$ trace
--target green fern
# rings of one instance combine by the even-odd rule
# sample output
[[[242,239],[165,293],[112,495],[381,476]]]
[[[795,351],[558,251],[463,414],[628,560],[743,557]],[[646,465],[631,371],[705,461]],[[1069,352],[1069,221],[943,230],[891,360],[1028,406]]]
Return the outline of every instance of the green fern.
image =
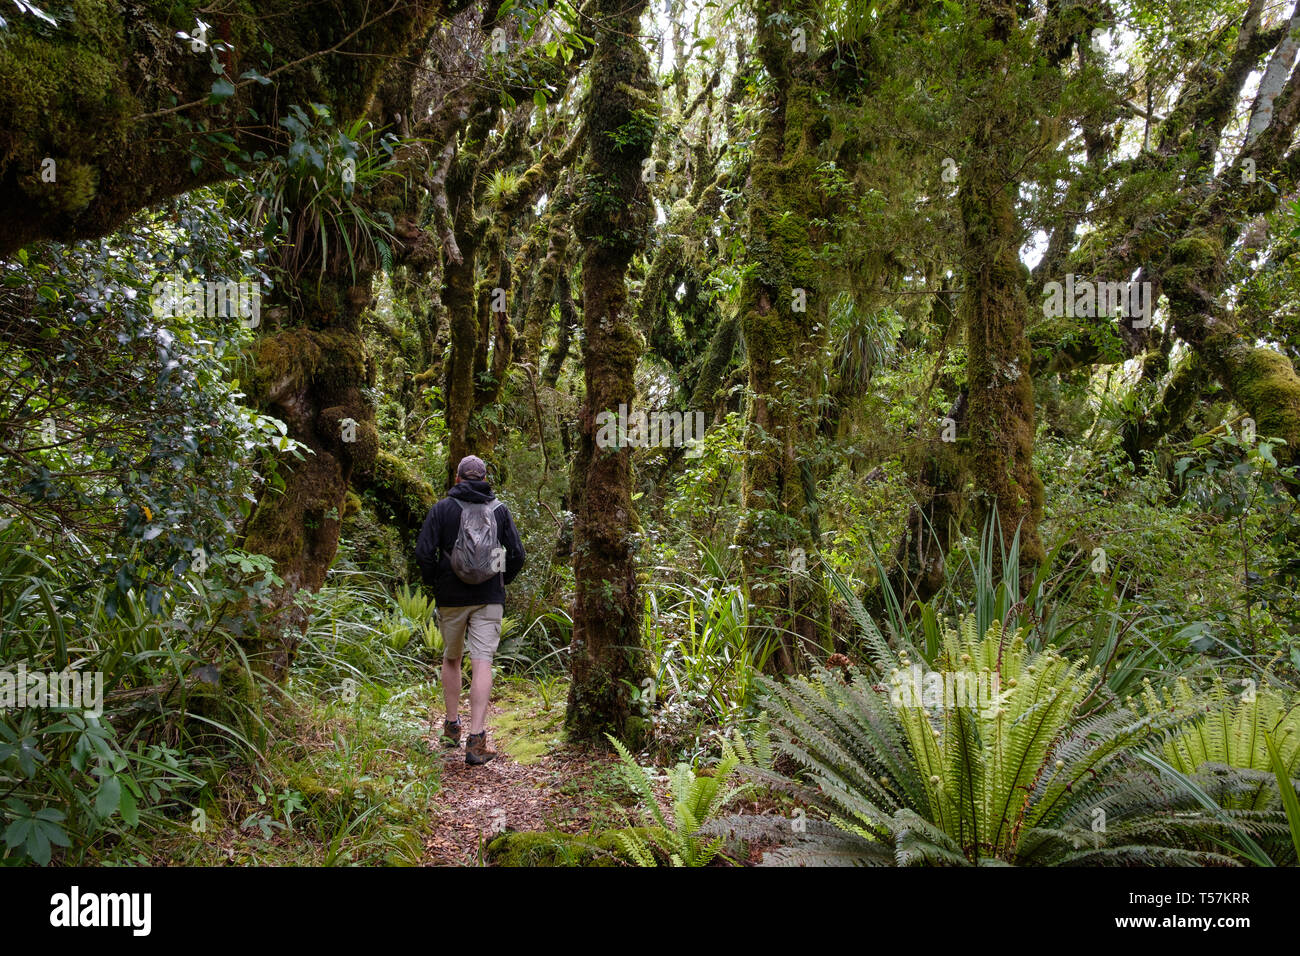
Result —
[[[1174,687],[1158,694],[1148,683],[1143,690],[1143,702],[1147,712],[1194,711],[1197,715],[1194,721],[1167,736],[1160,751],[1172,772],[1198,782],[1210,775],[1230,769],[1240,784],[1217,795],[1216,802],[1226,811],[1252,812],[1271,826],[1260,846],[1248,847],[1257,862],[1294,862],[1300,849],[1292,832],[1300,820],[1291,819],[1294,810],[1288,806],[1285,780],[1293,783],[1300,774],[1300,706],[1278,689],[1247,684],[1239,693],[1219,679],[1198,695],[1186,679],[1180,677]],[[1272,829],[1271,823],[1281,813],[1291,820],[1291,827]]]
[[[747,741],[738,729],[734,731],[730,744],[734,748],[741,765],[756,767],[765,770],[771,769],[774,757],[774,751],[769,716],[764,712],[759,716],[752,734],[752,742]]]
[[[394,601],[404,616],[412,622],[421,623],[433,616],[434,609],[426,592],[420,587],[413,589],[404,584],[394,595]]]
[[[1204,814],[1190,797],[1132,758],[1133,750],[1187,724],[1189,713],[1139,714],[1120,705],[1098,681],[1096,671],[1062,658],[1052,647],[1036,654],[1025,645],[1025,632],[1004,633],[996,617],[982,630],[970,618],[938,635],[933,667],[942,674],[987,672],[998,680],[989,693],[969,704],[926,708],[923,701],[891,700],[887,687],[858,674],[849,684],[827,671],[781,684],[764,680],[781,750],[802,769],[799,779],[753,770],[752,779],[791,793],[841,831],[844,836],[796,834],[779,817],[765,826],[789,848],[769,855],[769,863],[807,862],[824,851],[828,862],[855,862],[867,865],[954,865],[1238,862],[1236,857],[1204,850],[1206,833],[1266,833],[1275,821],[1247,814],[1219,818]],[[1242,778],[1230,773],[1212,783],[1219,796],[1242,790]],[[910,654],[902,651],[891,670],[910,667]]]
[[[1255,772],[1258,786],[1232,806],[1243,809],[1264,809],[1281,805],[1273,775],[1274,770],[1265,735],[1271,735],[1285,773],[1293,779],[1300,775],[1300,707],[1280,692],[1267,686],[1256,690],[1252,684],[1237,694],[1219,679],[1199,696],[1185,678],[1180,678],[1172,688],[1159,695],[1147,682],[1143,692],[1143,702],[1149,714],[1172,710],[1203,710],[1203,715],[1166,740],[1162,749],[1165,759],[1180,772],[1193,777],[1206,764],[1227,766]]]
[[[399,611],[392,611],[384,616],[380,621],[380,629],[390,647],[399,653],[404,650],[415,632],[406,616]]]
[[[630,828],[615,835],[629,859],[639,866],[656,866],[662,857],[672,866],[695,867],[707,866],[721,851],[725,840],[720,836],[709,837],[701,830],[730,803],[751,789],[751,784],[730,785],[740,764],[740,756],[729,740],[723,740],[723,756],[710,775],[697,774],[688,764],[680,763],[669,773],[668,792],[672,808],[671,821],[663,812],[655,793],[653,780],[647,770],[639,765],[627,747],[611,735],[606,735],[619,756],[627,783],[641,801],[643,830]]]
[[[444,641],[435,619],[431,617],[423,623],[423,627],[419,629],[423,645],[428,652],[435,654],[441,653],[444,647]]]

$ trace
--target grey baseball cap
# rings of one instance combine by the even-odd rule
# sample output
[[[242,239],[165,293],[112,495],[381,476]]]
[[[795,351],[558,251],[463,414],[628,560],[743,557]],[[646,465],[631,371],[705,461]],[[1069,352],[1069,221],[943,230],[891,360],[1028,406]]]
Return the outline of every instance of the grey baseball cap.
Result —
[[[485,462],[477,456],[470,455],[461,459],[457,471],[460,477],[465,479],[480,480],[485,479],[487,470]]]

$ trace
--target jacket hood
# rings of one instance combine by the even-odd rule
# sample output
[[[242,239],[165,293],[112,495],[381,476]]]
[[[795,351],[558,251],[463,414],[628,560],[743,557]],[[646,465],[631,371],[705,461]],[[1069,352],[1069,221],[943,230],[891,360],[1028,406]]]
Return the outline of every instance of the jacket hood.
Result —
[[[485,503],[496,499],[489,484],[486,480],[462,479],[459,484],[453,485],[448,492],[449,496],[471,503]]]

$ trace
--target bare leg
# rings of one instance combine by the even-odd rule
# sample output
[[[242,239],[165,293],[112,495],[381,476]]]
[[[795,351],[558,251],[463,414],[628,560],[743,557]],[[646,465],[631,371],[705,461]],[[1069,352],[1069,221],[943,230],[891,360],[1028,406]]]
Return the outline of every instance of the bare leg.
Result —
[[[443,658],[441,673],[444,699],[446,708],[447,720],[453,723],[458,720],[458,709],[462,683],[461,666],[461,658]]]
[[[491,660],[472,660],[472,679],[470,691],[471,719],[470,733],[476,735],[484,731],[493,677]],[[459,690],[459,674],[456,681]]]

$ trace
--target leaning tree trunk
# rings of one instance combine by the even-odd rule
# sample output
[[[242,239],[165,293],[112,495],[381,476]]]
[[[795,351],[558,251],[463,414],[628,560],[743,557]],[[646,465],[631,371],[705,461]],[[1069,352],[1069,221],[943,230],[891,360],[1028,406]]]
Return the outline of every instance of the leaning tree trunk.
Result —
[[[1019,254],[1020,233],[1015,208],[1017,184],[1012,174],[1014,144],[1007,141],[1013,117],[991,115],[1008,103],[1008,91],[1000,88],[999,77],[1006,75],[1005,45],[1015,26],[1013,9],[1003,0],[986,0],[979,10],[992,21],[989,39],[978,48],[988,52],[978,66],[990,85],[989,107],[971,113],[969,158],[962,169],[958,197],[964,242],[964,311],[968,353],[970,463],[984,517],[995,507],[1000,525],[1008,539],[1019,529],[1022,566],[1039,564],[1045,557],[1038,529],[1043,514],[1044,490],[1032,464],[1035,428],[1035,411],[1030,349],[1026,333],[1028,306]]]
[[[570,278],[567,269],[561,269],[557,277],[555,291],[559,312],[559,323],[556,341],[548,356],[545,370],[542,376],[542,383],[545,387],[555,389],[557,384],[571,345],[572,334],[577,324],[576,306],[573,300]]]
[[[634,541],[640,527],[632,501],[631,448],[598,446],[596,416],[632,402],[635,392],[634,373],[642,348],[627,301],[626,271],[634,253],[643,246],[650,217],[649,191],[642,180],[642,163],[650,153],[657,122],[657,106],[647,57],[637,37],[646,0],[595,0],[594,25],[597,48],[591,64],[590,89],[583,107],[588,127],[587,151],[574,218],[575,232],[584,249],[581,261],[586,401],[581,417],[581,440],[574,468],[582,487],[575,520],[575,593],[571,683],[565,726],[571,739],[604,744],[603,734],[611,733],[633,744],[641,738],[644,727],[632,712],[632,692],[648,674],[640,633],[642,606],[636,575]]]
[[[1210,290],[1222,287],[1225,255],[1221,238],[1209,229],[1174,242],[1164,280],[1176,333],[1194,347],[1197,357],[1255,422],[1255,432],[1262,437],[1284,438],[1286,444],[1275,452],[1280,465],[1285,466],[1300,462],[1300,378],[1288,357],[1273,348],[1259,346],[1244,335],[1230,314]]]

